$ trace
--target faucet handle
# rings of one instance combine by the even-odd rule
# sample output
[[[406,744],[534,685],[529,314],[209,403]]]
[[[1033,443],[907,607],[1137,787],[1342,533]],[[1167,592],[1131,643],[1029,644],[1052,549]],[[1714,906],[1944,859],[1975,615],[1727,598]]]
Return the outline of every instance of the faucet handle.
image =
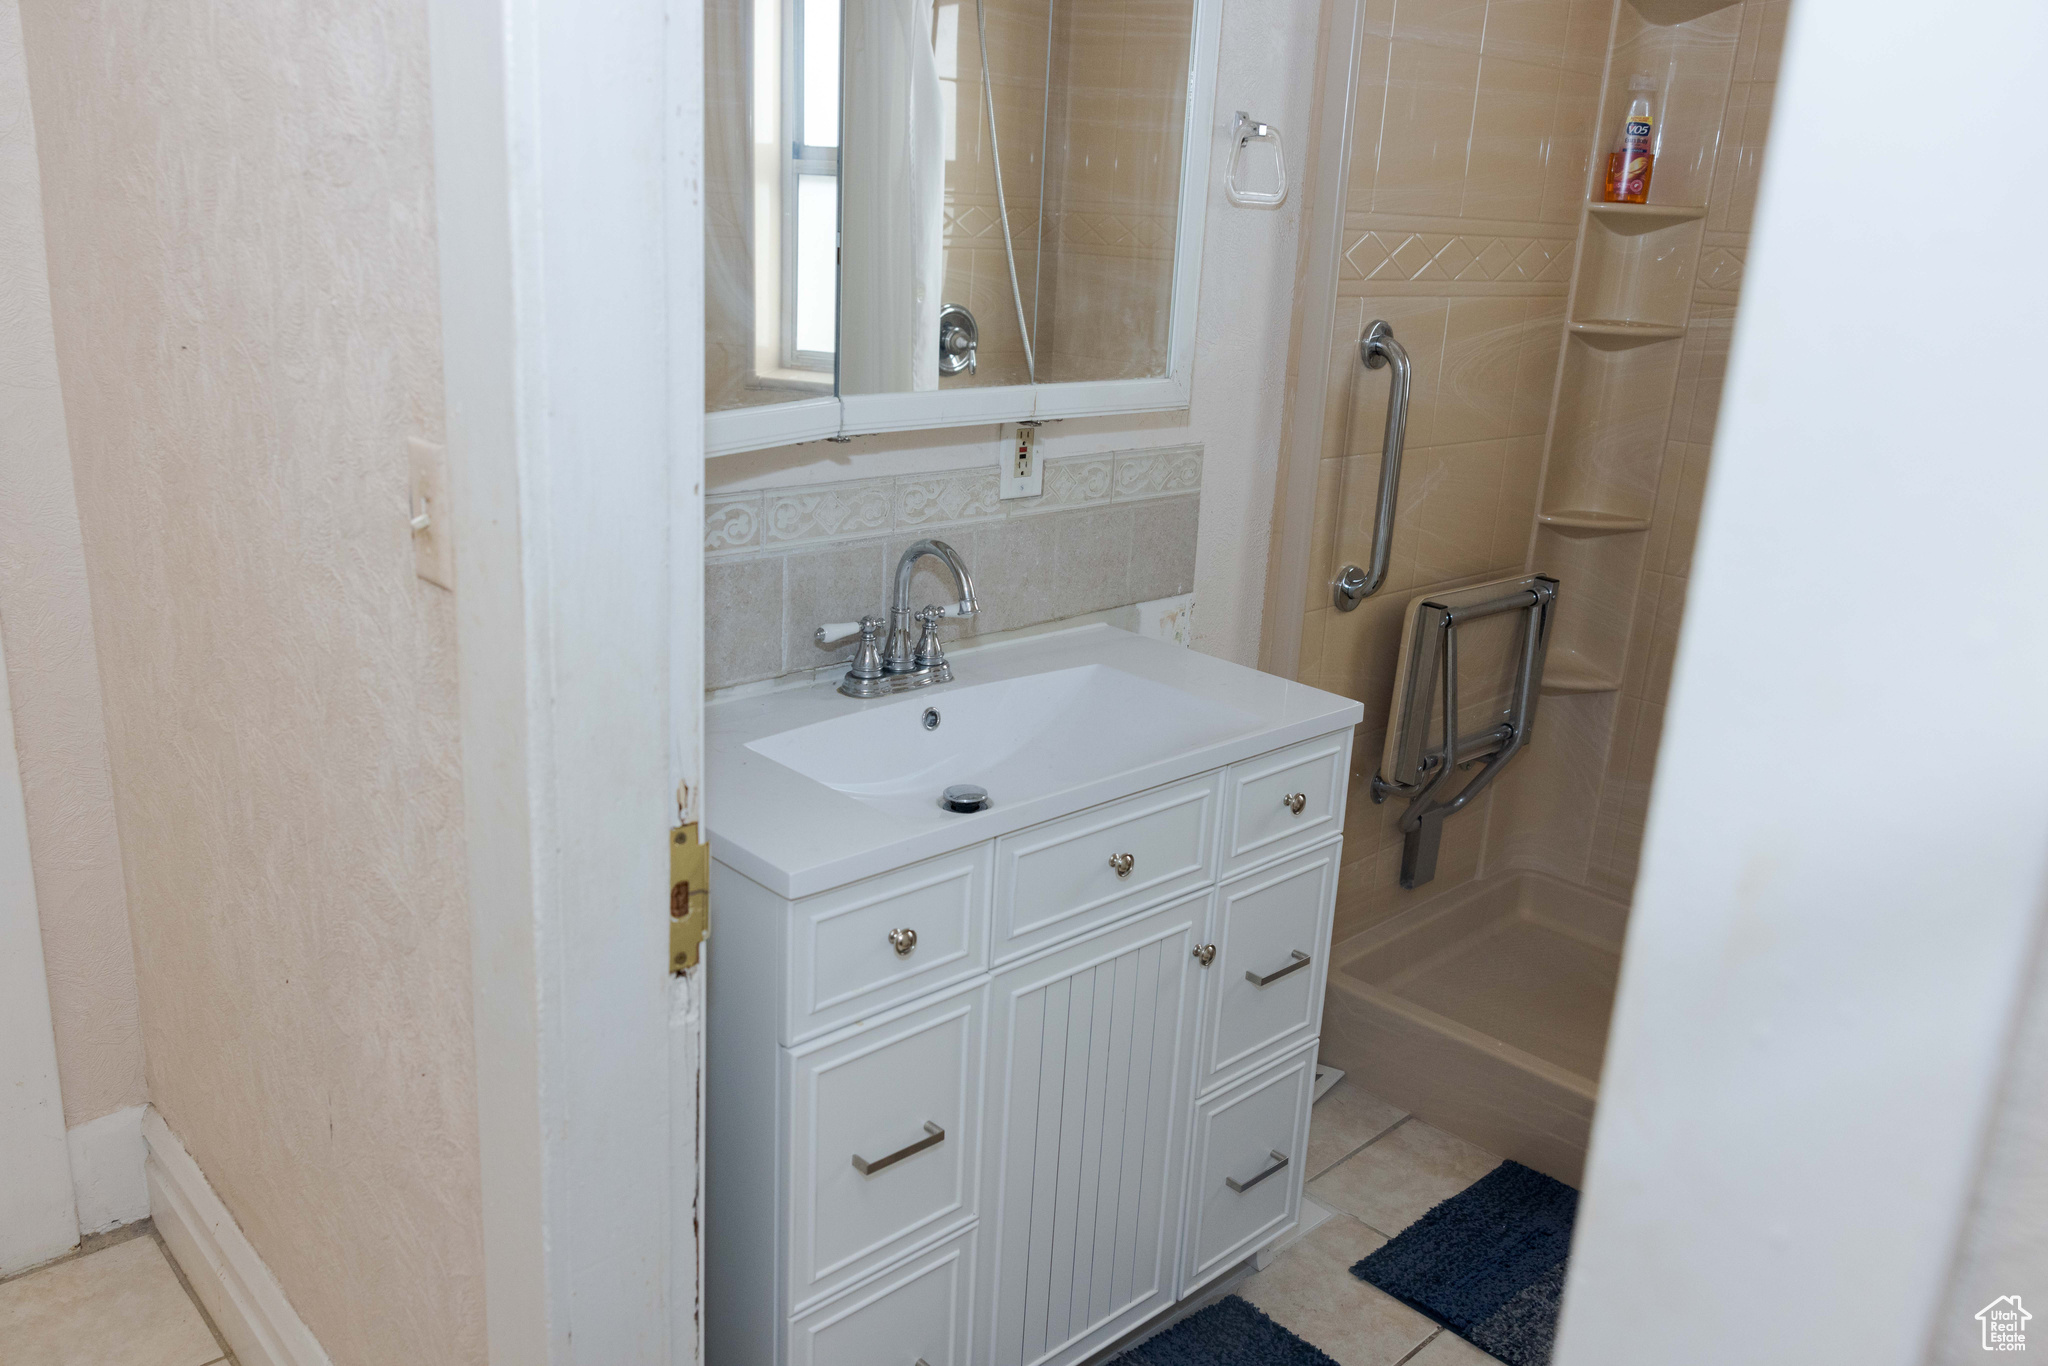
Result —
[[[856,622],[842,622],[822,624],[815,629],[814,638],[817,644],[824,646],[839,644],[858,635],[878,634],[884,622],[878,617],[869,615]]]
[[[914,651],[913,664],[918,669],[935,668],[946,663],[943,647],[937,633],[937,623],[949,613],[947,608],[935,605],[928,605],[913,615],[914,619],[921,623],[922,629]]]

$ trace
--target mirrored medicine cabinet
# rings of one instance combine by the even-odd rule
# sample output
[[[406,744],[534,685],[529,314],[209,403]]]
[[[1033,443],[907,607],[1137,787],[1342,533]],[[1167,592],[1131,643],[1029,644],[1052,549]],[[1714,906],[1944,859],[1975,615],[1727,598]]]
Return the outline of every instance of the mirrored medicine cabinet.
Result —
[[[713,455],[845,434],[1186,407],[1211,133],[1220,0],[706,0],[706,394],[708,451]]]

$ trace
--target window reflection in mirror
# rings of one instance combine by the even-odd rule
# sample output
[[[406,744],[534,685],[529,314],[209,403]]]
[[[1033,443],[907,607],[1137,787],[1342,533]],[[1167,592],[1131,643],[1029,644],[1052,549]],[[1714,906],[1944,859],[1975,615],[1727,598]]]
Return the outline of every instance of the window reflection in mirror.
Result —
[[[839,0],[706,0],[706,273],[707,409],[716,411],[827,396],[833,392],[837,337],[837,241],[840,191],[841,15]]]
[[[707,0],[708,406],[720,410],[832,393],[863,394],[1167,375],[1174,262],[1193,14],[1188,0]]]

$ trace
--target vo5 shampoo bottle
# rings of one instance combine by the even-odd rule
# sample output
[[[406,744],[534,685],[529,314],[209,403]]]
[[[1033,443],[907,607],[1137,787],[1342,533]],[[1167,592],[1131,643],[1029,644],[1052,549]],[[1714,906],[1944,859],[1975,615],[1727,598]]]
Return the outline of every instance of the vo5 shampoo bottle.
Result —
[[[1605,202],[1646,204],[1654,158],[1653,119],[1651,97],[1657,87],[1654,79],[1644,74],[1630,78],[1631,103],[1608,159],[1604,190]]]

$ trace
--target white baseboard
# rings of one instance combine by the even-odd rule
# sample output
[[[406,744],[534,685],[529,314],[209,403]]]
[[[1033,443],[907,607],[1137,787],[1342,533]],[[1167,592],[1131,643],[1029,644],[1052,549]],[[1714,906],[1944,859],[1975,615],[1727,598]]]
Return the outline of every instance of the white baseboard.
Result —
[[[80,1234],[95,1234],[149,1217],[150,1198],[144,1171],[146,1148],[141,1129],[145,1106],[137,1105],[110,1113],[69,1129],[66,1134]]]
[[[331,1360],[293,1309],[283,1291],[186,1150],[152,1106],[147,1108],[141,1126],[148,1150],[146,1172],[155,1227],[242,1366],[332,1366]]]

